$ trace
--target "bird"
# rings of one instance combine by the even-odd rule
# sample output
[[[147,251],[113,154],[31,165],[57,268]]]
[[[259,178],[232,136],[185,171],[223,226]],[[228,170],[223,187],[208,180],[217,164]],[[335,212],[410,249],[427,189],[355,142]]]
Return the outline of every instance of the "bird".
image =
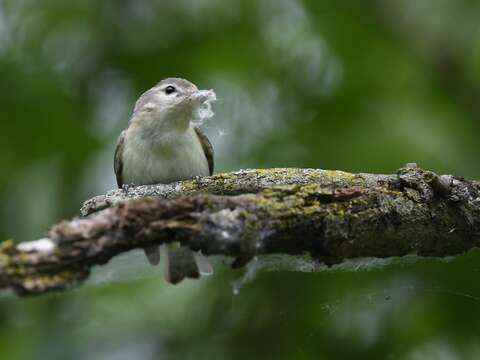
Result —
[[[214,149],[206,134],[193,123],[195,111],[215,96],[213,90],[199,90],[196,85],[186,79],[171,77],[162,80],[156,85],[141,95],[136,102],[133,112],[127,127],[119,136],[114,156],[114,169],[119,189],[134,186],[156,184],[165,184],[196,177],[212,175],[214,170]],[[174,243],[162,246],[166,261],[165,280],[172,284],[176,284],[187,278],[198,278],[202,275],[209,275],[213,273],[213,269],[207,259],[199,252],[194,252],[187,248]],[[157,245],[143,249],[151,265],[157,265],[160,261],[160,249]]]

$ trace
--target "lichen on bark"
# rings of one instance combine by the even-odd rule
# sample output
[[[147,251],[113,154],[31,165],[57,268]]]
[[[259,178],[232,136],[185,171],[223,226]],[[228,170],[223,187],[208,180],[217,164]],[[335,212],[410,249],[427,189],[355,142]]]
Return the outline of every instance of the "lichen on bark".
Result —
[[[12,288],[21,294],[38,293],[66,288],[87,278],[91,266],[104,264],[117,254],[133,249],[177,241],[207,255],[225,255],[235,258],[234,266],[243,266],[254,256],[265,254],[309,254],[318,261],[329,265],[356,258],[414,255],[442,257],[461,253],[478,245],[480,237],[480,207],[479,184],[458,177],[437,175],[414,166],[408,166],[391,175],[353,174],[344,172],[310,169],[281,169],[247,170],[195,179],[167,185],[146,186],[114,191],[87,201],[81,210],[85,217],[63,222],[52,227],[48,236],[55,245],[53,250],[46,252],[21,250],[10,241],[0,246],[0,288]]]

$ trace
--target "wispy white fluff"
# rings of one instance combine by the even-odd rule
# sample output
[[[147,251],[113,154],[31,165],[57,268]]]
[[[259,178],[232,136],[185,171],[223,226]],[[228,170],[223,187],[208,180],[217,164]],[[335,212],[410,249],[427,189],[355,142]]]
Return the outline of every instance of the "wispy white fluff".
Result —
[[[193,116],[193,122],[197,125],[202,125],[208,120],[214,116],[214,112],[212,108],[212,103],[217,100],[216,93],[212,90],[201,90],[198,92],[198,96],[205,99],[199,106],[194,109]]]

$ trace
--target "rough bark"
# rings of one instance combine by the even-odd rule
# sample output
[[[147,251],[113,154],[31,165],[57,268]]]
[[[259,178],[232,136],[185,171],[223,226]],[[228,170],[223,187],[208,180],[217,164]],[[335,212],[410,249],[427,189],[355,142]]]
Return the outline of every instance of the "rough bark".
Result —
[[[49,233],[46,247],[29,244],[16,245],[10,240],[0,245],[0,288],[10,288],[21,294],[41,293],[74,285],[86,278],[92,266],[106,263],[117,254],[136,248],[176,241],[208,255],[219,254],[235,257],[235,266],[240,266],[256,255],[278,253],[295,255],[308,253],[319,261],[332,264],[359,257],[386,257],[410,255],[441,257],[459,254],[477,246],[480,240],[480,184],[458,177],[440,176],[412,165],[401,169],[394,175],[353,174],[344,172],[308,169],[287,169],[247,170],[191,180],[168,185],[145,186],[114,191],[87,201],[81,210],[85,217],[63,222],[52,227]]]

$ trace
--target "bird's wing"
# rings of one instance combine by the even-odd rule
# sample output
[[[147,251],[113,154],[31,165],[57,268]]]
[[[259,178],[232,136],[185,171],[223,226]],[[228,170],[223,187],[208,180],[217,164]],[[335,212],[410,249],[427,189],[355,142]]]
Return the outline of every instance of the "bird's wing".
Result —
[[[198,127],[194,127],[196,133],[199,139],[206,157],[208,162],[210,175],[212,175],[214,170],[214,150],[212,145],[205,133]]]
[[[117,144],[114,157],[114,169],[116,176],[117,184],[120,189],[123,185],[122,172],[123,174],[123,158],[122,160],[125,140],[126,131],[123,131],[120,135]]]

